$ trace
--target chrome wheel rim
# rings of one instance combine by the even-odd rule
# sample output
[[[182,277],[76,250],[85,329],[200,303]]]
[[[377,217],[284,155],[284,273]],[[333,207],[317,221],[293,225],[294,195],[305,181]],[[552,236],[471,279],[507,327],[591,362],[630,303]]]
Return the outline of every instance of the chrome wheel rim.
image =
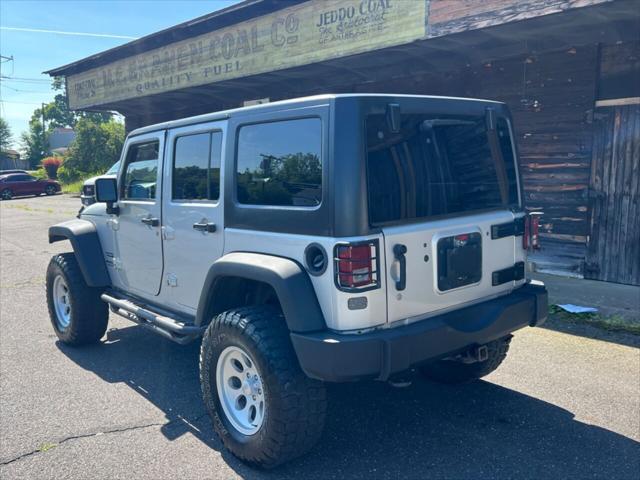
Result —
[[[229,346],[223,350],[218,359],[216,367],[216,382],[218,397],[226,417],[234,428],[244,435],[253,435],[262,427],[266,405],[264,391],[261,376],[254,361],[247,352],[237,346]]]
[[[69,326],[71,319],[71,308],[69,290],[63,276],[57,275],[54,281],[53,288],[53,300],[56,316],[56,322],[59,330],[63,331]]]

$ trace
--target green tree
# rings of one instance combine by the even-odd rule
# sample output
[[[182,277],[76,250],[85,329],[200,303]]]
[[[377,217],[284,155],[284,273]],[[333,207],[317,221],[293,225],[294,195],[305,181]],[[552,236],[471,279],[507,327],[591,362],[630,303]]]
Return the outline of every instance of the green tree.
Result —
[[[59,93],[55,96],[53,101],[44,105],[44,114],[49,132],[58,127],[67,127],[74,128],[77,122],[81,119],[89,119],[96,123],[102,123],[107,122],[111,119],[112,115],[108,113],[85,112],[68,110],[68,99],[66,94],[64,82],[61,77],[55,77],[52,82],[52,89]],[[35,110],[32,117],[41,118],[42,114],[42,109],[40,108]]]
[[[29,160],[30,168],[37,168],[42,158],[46,155],[47,151],[43,135],[43,127],[40,121],[32,117],[31,121],[29,123],[29,130],[21,134],[21,145],[24,152],[24,157]]]
[[[113,116],[109,113],[82,112],[69,110],[63,79],[56,76],[52,81],[52,89],[57,92],[53,101],[43,105],[43,107],[34,110],[29,123],[29,130],[21,135],[21,142],[25,156],[29,161],[32,168],[36,168],[48,153],[47,137],[55,128],[64,127],[75,128],[80,120],[89,120],[97,124],[109,122]],[[47,130],[44,133],[42,121],[43,111]]]
[[[11,148],[12,142],[12,134],[9,126],[5,119],[0,117],[0,151],[5,151]]]
[[[60,174],[63,180],[72,180],[89,174],[102,173],[118,160],[121,152],[125,137],[124,125],[112,119],[106,122],[97,123],[91,118],[80,118],[75,125],[76,137],[69,149]]]

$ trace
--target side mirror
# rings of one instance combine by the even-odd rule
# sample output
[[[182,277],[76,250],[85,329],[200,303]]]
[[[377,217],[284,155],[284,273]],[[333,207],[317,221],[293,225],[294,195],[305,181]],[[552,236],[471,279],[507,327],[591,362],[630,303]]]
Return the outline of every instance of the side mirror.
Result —
[[[98,178],[95,182],[95,192],[96,202],[107,203],[107,213],[117,215],[119,209],[113,205],[118,200],[117,189],[117,181],[113,178]]]

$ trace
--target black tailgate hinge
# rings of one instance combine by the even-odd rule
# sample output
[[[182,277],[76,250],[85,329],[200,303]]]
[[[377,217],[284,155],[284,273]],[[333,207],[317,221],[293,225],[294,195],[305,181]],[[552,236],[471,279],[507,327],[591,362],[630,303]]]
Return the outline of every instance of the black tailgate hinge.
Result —
[[[523,279],[525,275],[525,262],[516,262],[512,267],[492,272],[492,285],[495,286],[503,284],[511,281],[515,281]]]
[[[514,219],[514,221],[506,223],[491,226],[491,237],[493,240],[510,236],[520,236],[524,234],[525,228],[525,216]]]

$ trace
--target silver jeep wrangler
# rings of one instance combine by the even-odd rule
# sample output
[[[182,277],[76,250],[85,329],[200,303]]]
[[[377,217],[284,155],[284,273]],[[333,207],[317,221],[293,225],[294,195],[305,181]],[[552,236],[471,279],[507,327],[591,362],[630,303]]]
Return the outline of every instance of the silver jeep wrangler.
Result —
[[[53,256],[47,271],[47,299],[53,329],[63,343],[78,345],[99,341],[106,331],[110,310],[180,345],[201,340],[200,375],[203,397],[216,431],[229,451],[247,463],[270,468],[309,451],[322,433],[326,410],[325,383],[367,379],[386,380],[414,368],[430,379],[451,383],[473,380],[493,372],[505,358],[512,331],[541,324],[547,317],[547,295],[544,285],[525,280],[526,250],[537,247],[537,219],[524,211],[511,118],[505,104],[482,100],[401,95],[323,95],[209,114],[150,126],[131,132],[126,141],[117,178],[99,177],[95,183],[96,203],[87,207],[77,219],[49,227],[50,243],[69,239],[74,252]]]

